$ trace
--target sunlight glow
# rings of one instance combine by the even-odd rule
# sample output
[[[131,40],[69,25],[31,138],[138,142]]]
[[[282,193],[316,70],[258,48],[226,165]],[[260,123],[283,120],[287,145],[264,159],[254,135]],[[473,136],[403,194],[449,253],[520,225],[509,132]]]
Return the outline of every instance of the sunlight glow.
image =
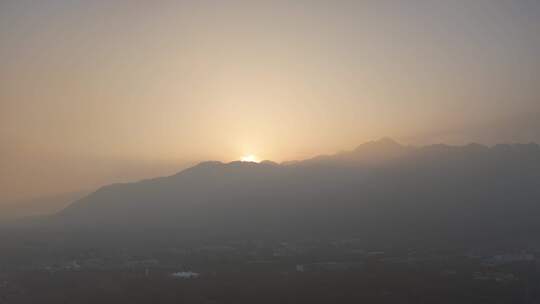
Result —
[[[242,157],[241,156],[241,161],[244,162],[253,162],[258,163],[259,161],[255,155],[249,154],[250,155],[246,155]]]

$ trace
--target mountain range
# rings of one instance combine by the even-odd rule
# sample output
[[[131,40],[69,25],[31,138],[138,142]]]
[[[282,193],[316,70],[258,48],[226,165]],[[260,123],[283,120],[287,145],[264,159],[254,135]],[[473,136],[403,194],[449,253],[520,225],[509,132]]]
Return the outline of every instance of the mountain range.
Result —
[[[276,163],[267,160],[260,163],[246,162],[204,162],[173,175],[131,183],[109,185],[77,201],[48,219],[49,223],[68,229],[86,229],[133,234],[166,231],[178,238],[209,237],[301,237],[342,236],[359,238],[375,242],[481,242],[530,240],[540,236],[540,149],[537,144],[503,144],[489,147],[477,144],[461,146],[435,145],[419,147],[402,145],[389,138],[362,144],[353,150],[300,161]]]

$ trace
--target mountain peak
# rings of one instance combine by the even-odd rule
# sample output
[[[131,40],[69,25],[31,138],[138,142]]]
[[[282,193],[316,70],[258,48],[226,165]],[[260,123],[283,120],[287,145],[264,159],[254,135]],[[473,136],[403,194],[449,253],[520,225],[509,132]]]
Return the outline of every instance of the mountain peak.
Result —
[[[388,137],[384,137],[382,138],[374,141],[370,141],[362,144],[355,149],[356,151],[363,150],[367,148],[389,149],[394,149],[403,147],[403,146],[394,140]]]
[[[210,170],[224,166],[225,164],[219,161],[204,161],[197,164],[192,167],[185,169],[174,175],[177,176],[181,176],[187,173],[187,172],[198,171],[203,171]]]

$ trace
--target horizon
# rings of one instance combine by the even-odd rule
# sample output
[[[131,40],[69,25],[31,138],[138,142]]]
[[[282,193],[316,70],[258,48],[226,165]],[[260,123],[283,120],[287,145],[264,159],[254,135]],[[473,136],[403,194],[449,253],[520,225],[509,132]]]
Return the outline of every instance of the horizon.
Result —
[[[426,148],[435,146],[456,147],[464,147],[476,145],[491,149],[497,146],[506,145],[535,145],[540,146],[539,142],[532,141],[526,142],[504,142],[488,144],[484,144],[476,142],[470,142],[461,144],[433,143],[421,145],[405,144],[395,140],[392,137],[384,136],[374,140],[370,140],[356,145],[351,148],[337,150],[331,153],[323,154],[314,154],[301,159],[290,159],[279,161],[275,161],[271,159],[261,159],[254,155],[247,155],[258,158],[255,160],[241,160],[246,156],[241,156],[236,159],[228,160],[209,159],[203,160],[192,161],[182,165],[175,165],[179,168],[171,168],[163,174],[146,175],[133,178],[126,178],[119,180],[107,182],[91,187],[76,189],[72,191],[51,193],[36,196],[24,197],[13,200],[0,201],[0,211],[3,206],[7,208],[17,209],[19,203],[21,209],[28,208],[28,203],[38,202],[44,199],[48,199],[66,196],[81,197],[81,194],[89,194],[100,188],[111,184],[120,183],[133,183],[156,178],[171,176],[204,163],[217,163],[226,165],[229,164],[242,162],[259,164],[269,162],[281,165],[305,161],[325,156],[333,156],[342,153],[347,153],[352,152],[363,145],[373,143],[379,143],[389,141],[403,147],[420,148]],[[65,202],[59,205],[65,205],[69,202]]]
[[[350,149],[344,150],[344,149],[327,154],[317,154],[301,159],[293,159],[276,162],[270,159],[242,160],[242,157],[232,160],[200,160],[178,169],[172,169],[172,173],[157,175],[150,175],[132,179],[127,179],[119,181],[104,183],[93,188],[85,188],[74,191],[54,193],[42,196],[29,197],[13,201],[0,202],[0,210],[4,212],[3,216],[0,220],[23,218],[31,216],[40,216],[55,213],[60,211],[71,204],[84,197],[93,193],[101,188],[115,184],[134,184],[150,180],[162,178],[171,177],[187,170],[206,164],[232,165],[242,163],[257,165],[264,165],[270,163],[280,166],[286,166],[293,165],[307,161],[316,160],[321,157],[330,157],[342,155],[344,153],[353,153],[359,148],[366,145],[373,144],[389,143],[404,147],[416,149],[425,149],[435,147],[464,148],[472,146],[479,146],[488,149],[493,149],[499,146],[534,145],[540,148],[540,144],[536,142],[504,142],[487,145],[474,142],[459,144],[434,143],[422,145],[403,144],[387,136],[376,139],[360,143]]]

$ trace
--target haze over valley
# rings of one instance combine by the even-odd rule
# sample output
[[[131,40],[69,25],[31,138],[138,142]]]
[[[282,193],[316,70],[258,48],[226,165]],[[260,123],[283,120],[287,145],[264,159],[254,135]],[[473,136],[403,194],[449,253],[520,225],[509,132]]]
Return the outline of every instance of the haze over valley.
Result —
[[[0,304],[186,303],[191,304],[295,303],[540,304],[540,1],[536,0],[289,0],[185,0],[139,1],[0,0]]]

